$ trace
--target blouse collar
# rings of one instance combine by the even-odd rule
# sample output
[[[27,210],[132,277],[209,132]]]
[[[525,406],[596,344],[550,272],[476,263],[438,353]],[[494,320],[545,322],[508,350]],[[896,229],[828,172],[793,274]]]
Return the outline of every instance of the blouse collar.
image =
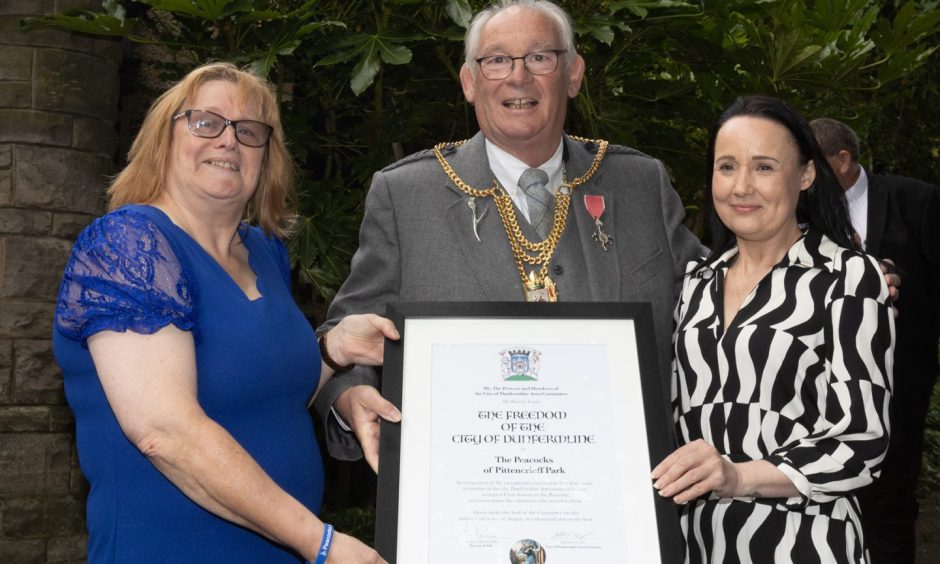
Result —
[[[830,264],[838,247],[835,243],[818,231],[808,226],[801,226],[802,235],[797,239],[784,256],[774,267],[774,269],[795,266],[805,268],[824,268]],[[739,252],[737,244],[729,249],[700,271],[697,277],[709,279],[713,276],[714,271],[726,270]]]

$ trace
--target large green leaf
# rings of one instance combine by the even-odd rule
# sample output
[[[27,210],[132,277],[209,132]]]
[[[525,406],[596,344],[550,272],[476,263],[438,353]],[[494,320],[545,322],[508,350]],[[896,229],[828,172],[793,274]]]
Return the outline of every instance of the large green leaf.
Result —
[[[606,45],[611,45],[615,37],[614,26],[618,27],[623,25],[619,20],[610,17],[595,13],[583,18],[579,18],[575,25],[575,30],[578,36],[589,36]]]
[[[376,75],[380,67],[380,57],[378,51],[368,51],[362,55],[359,61],[353,69],[351,75],[350,86],[354,94],[358,95],[365,91],[373,82]]]
[[[140,0],[156,9],[177,14],[181,14],[214,22],[240,12],[250,12],[255,9],[251,0]]]
[[[102,14],[82,10],[65,14],[57,14],[38,16],[24,19],[21,24],[24,29],[56,28],[93,35],[115,37],[132,37],[132,25],[128,22],[112,15]]]
[[[403,65],[409,63],[412,59],[412,52],[408,47],[395,42],[400,37],[390,34],[354,34],[337,43],[339,50],[320,59],[315,65],[320,66],[328,66],[357,59],[357,63],[350,74],[350,87],[357,96],[366,90],[373,82],[382,62],[393,65]]]
[[[451,20],[462,28],[466,29],[469,25],[473,15],[473,12],[468,0],[447,0],[446,7],[446,11]]]

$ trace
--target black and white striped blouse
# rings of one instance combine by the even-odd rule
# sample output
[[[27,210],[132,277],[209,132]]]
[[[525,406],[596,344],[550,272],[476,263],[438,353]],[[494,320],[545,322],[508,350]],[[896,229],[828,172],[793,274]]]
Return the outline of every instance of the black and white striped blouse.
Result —
[[[851,492],[870,483],[878,474],[888,442],[888,416],[893,360],[894,324],[886,286],[877,263],[867,255],[843,248],[810,229],[746,297],[730,326],[724,331],[723,281],[738,249],[732,248],[712,264],[695,272],[690,264],[676,312],[675,357],[673,368],[673,407],[681,442],[702,438],[733,462],[763,459],[772,463],[790,478],[802,496],[794,499],[700,498],[683,508],[682,524],[687,540],[688,562],[864,562],[865,555],[858,509]]]

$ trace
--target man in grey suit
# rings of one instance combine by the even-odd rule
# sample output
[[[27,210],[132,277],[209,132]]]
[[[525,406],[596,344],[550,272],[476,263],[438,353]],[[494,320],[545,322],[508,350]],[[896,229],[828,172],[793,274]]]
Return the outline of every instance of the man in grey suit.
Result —
[[[333,301],[321,334],[346,315],[363,312],[383,313],[387,303],[397,301],[511,301],[556,299],[563,301],[643,301],[652,303],[657,346],[667,396],[675,293],[687,262],[705,255],[705,249],[681,223],[685,211],[660,162],[637,151],[601,141],[576,138],[563,134],[568,98],[578,95],[585,63],[575,50],[570,19],[562,9],[547,1],[519,0],[503,2],[476,15],[466,34],[466,60],[460,74],[464,95],[474,106],[481,132],[463,144],[445,144],[406,158],[376,173],[367,197],[358,250],[352,260],[351,274]],[[371,368],[357,366],[341,377],[333,379],[317,397],[317,411],[326,414],[329,451],[336,458],[352,460],[364,455],[372,467],[377,469],[379,417],[397,422],[401,414],[377,392],[378,376]],[[355,435],[341,428],[337,413],[355,430]]]

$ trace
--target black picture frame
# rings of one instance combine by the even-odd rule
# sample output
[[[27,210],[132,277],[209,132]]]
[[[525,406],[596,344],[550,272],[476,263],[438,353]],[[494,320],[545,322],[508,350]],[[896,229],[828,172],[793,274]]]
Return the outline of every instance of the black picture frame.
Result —
[[[519,319],[586,320],[630,320],[635,326],[636,346],[650,466],[649,470],[677,447],[668,398],[664,397],[665,386],[658,366],[651,307],[648,303],[518,303],[492,302],[403,302],[389,304],[386,315],[395,322],[401,334],[400,341],[386,341],[382,386],[382,395],[401,410],[404,378],[403,366],[408,339],[408,321],[414,319],[482,319],[500,323]],[[402,433],[401,425],[382,421],[380,441],[380,468],[378,476],[375,541],[378,552],[392,564],[398,563],[399,526],[399,497]],[[650,479],[655,515],[659,552],[662,562],[671,564],[684,561],[684,554],[677,508],[673,502],[656,494]],[[420,561],[406,564],[426,564]]]

